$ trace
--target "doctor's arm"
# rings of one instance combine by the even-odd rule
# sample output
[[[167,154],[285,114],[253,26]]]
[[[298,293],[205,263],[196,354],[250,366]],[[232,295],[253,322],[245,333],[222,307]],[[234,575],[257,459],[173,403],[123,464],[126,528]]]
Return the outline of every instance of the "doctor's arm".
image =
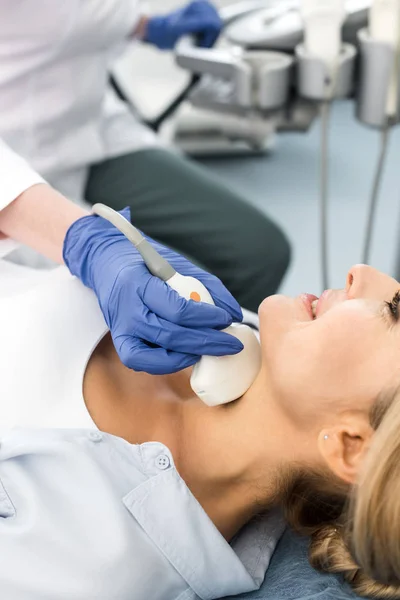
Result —
[[[25,244],[58,263],[63,263],[62,253],[63,241],[67,230],[73,222],[87,213],[54,190],[19,156],[8,147],[0,138],[0,233]]]
[[[78,219],[88,214],[84,209],[76,205],[45,183],[38,182],[22,192],[17,198],[0,211],[0,233],[28,246],[59,264],[63,264],[63,244],[66,233],[70,226]]]
[[[102,218],[89,214],[50,187],[19,157],[0,141],[0,232],[36,250],[59,263],[64,262],[72,274],[95,292],[121,361],[129,368],[154,374],[172,373],[195,364],[203,354],[220,356],[239,353],[243,346],[238,340],[220,330],[242,317],[240,307],[228,291],[217,278],[197,267],[178,254],[156,242],[149,240],[179,273],[199,279],[210,291],[216,306],[184,300],[164,282],[151,275],[138,252],[122,233]],[[129,219],[131,215],[124,211],[124,216]]]

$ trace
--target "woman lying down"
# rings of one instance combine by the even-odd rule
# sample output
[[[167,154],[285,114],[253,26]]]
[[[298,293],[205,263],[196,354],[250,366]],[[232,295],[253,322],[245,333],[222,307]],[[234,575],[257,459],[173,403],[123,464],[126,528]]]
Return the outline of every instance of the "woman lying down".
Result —
[[[294,299],[276,295],[265,300],[259,311],[263,360],[260,374],[251,389],[238,402],[210,409],[191,393],[188,371],[168,376],[152,376],[127,370],[118,359],[92,292],[61,268],[49,274],[30,274],[29,290],[14,289],[15,276],[21,282],[20,267],[1,262],[0,280],[4,282],[0,307],[2,367],[0,474],[0,596],[12,600],[104,599],[129,600],[170,600],[213,599],[242,593],[259,588],[283,525],[275,509],[282,510],[290,526],[311,536],[310,561],[319,569],[343,574],[359,594],[374,598],[400,598],[400,395],[396,393],[400,380],[399,282],[366,266],[356,266],[349,272],[344,290],[324,292],[316,305],[307,294]]]

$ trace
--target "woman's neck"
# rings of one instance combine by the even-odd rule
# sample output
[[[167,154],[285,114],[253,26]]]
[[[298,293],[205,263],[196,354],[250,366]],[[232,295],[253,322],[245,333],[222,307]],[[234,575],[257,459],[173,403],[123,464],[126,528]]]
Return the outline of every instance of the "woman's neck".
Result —
[[[226,539],[231,539],[239,529],[255,515],[279,502],[280,477],[290,458],[286,441],[290,435],[288,425],[268,395],[262,374],[252,387],[240,400],[224,406],[209,408],[193,395],[189,383],[189,373],[180,373],[173,376],[155,377],[127,370],[120,362],[107,338],[100,345],[91,360],[85,375],[84,390],[85,401],[93,419],[100,429],[127,439],[131,443],[158,441],[165,444],[172,452],[177,469],[191,491]]]
[[[291,458],[291,453],[285,441],[290,431],[271,402],[269,406],[261,376],[248,392],[236,402],[215,408],[209,408],[200,401],[193,403],[184,414],[183,426],[177,466],[187,485],[224,536],[229,540],[246,523],[254,516],[279,504],[283,473],[287,471]]]

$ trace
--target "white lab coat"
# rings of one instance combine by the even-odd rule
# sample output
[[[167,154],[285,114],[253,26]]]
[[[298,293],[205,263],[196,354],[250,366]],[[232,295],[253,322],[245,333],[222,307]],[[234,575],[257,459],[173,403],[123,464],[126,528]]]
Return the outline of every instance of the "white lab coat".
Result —
[[[102,160],[159,143],[156,136],[139,122],[116,96],[108,84],[110,63],[132,36],[141,14],[141,0],[0,0],[0,138],[51,184],[70,198],[78,201],[82,199],[89,165]],[[36,177],[2,145],[0,149],[0,208],[6,205],[27,187],[25,178]]]

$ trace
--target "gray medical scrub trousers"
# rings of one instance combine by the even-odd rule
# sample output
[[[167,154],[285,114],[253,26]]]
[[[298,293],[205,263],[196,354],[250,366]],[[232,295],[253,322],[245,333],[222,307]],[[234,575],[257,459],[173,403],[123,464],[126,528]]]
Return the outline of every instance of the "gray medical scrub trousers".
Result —
[[[164,244],[173,248],[220,278],[242,306],[255,312],[265,297],[276,292],[288,266],[290,258],[290,246],[281,229],[266,216],[248,203],[204,168],[185,158],[165,149],[153,148],[134,152],[102,162],[91,167],[85,193],[86,199],[91,203],[101,202],[118,210],[130,205],[132,222],[145,233]]]

